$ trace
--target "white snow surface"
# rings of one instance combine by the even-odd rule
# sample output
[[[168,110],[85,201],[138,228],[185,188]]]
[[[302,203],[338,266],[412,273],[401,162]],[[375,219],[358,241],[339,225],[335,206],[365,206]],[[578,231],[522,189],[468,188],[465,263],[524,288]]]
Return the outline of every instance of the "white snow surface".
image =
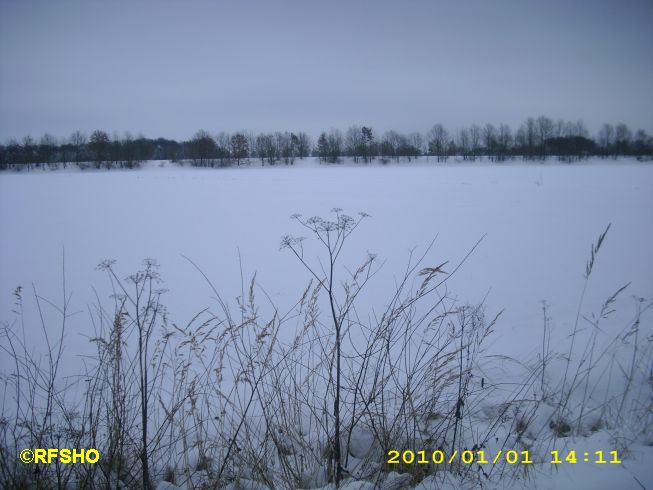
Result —
[[[612,321],[620,327],[632,318],[635,297],[653,298],[653,165],[632,160],[591,160],[575,164],[516,162],[437,163],[423,159],[413,163],[320,165],[310,157],[291,166],[260,167],[260,161],[239,168],[203,169],[151,161],[138,170],[87,171],[69,170],[0,173],[0,321],[15,319],[13,289],[22,285],[27,335],[37,351],[44,342],[32,291],[58,305],[63,302],[63,276],[71,311],[79,311],[67,324],[64,374],[78,371],[83,353],[94,351],[87,338],[94,336],[87,309],[98,297],[105,301],[112,292],[105,274],[95,268],[104,259],[117,259],[115,269],[124,277],[138,270],[144,257],[157,259],[168,292],[163,296],[171,321],[183,325],[199,310],[216,304],[212,291],[184,255],[199,266],[230,305],[241,292],[241,266],[246,288],[252,275],[282,311],[294,304],[310,277],[290,253],[279,249],[281,235],[308,235],[288,218],[294,214],[326,216],[335,206],[352,215],[362,210],[370,215],[351,236],[341,260],[354,270],[370,251],[386,262],[362,301],[371,308],[381,309],[407,263],[412,248],[418,255],[436,237],[425,264],[432,267],[447,261],[452,269],[481,237],[485,237],[460,270],[449,280],[448,287],[461,301],[476,304],[485,298],[490,316],[505,308],[490,342],[490,352],[528,359],[541,350],[542,300],[549,302],[553,349],[562,349],[575,320],[591,246],[608,224],[612,225],[599,254],[581,313],[597,312],[604,300],[625,283],[631,285],[618,299]],[[537,488],[640,488],[635,479],[653,489],[652,447],[636,445],[621,465],[564,465],[537,478]],[[45,319],[58,318],[55,309],[44,305]],[[11,370],[11,359],[2,356],[0,370]],[[585,438],[589,452],[598,445]],[[418,488],[429,488],[427,480]]]

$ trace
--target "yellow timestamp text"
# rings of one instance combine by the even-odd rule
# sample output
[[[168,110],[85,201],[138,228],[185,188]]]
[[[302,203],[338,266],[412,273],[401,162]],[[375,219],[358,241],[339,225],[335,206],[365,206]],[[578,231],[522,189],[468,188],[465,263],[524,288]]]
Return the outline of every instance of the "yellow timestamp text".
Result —
[[[409,450],[400,451],[396,450],[389,450],[387,454],[387,464],[431,464],[440,465],[445,464],[452,465],[460,462],[467,465],[476,464],[482,465],[487,464],[496,464],[504,462],[511,465],[518,464],[533,464],[529,450],[499,450],[490,454],[484,450],[467,450],[454,450],[448,453],[443,450],[428,451],[424,450],[413,451]],[[553,449],[547,462],[551,464],[575,464],[580,463],[607,464],[621,464],[617,450],[607,451],[599,450],[592,453],[573,450],[564,452]]]

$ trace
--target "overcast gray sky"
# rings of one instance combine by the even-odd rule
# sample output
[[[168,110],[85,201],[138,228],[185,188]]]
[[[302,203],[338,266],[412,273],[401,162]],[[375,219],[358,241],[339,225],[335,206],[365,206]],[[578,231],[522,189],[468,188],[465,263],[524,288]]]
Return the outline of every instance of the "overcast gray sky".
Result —
[[[603,122],[621,122],[653,132],[653,1],[630,0],[462,1],[411,0],[393,1],[185,1],[96,2],[92,1],[0,1],[0,141],[48,132],[62,138],[77,129],[142,132],[149,137],[189,138],[197,129],[233,131],[304,130],[314,135],[331,127],[345,128],[351,124],[370,124],[379,132],[389,129],[426,132],[437,121],[453,130],[472,123],[505,122],[515,128],[528,116],[548,115],[553,118],[583,119],[593,134]]]

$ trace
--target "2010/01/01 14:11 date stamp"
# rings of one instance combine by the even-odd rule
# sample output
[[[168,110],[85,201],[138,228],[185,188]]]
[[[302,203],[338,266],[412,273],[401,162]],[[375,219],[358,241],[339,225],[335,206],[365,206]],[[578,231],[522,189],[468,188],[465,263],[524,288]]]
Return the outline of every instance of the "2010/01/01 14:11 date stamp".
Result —
[[[421,450],[417,451],[407,450],[402,451],[390,450],[388,454],[387,464],[445,464],[453,464],[459,461],[464,464],[497,464],[504,461],[508,464],[534,464],[528,450],[511,450],[505,451],[499,450],[495,453],[490,454],[483,450],[472,450],[454,451],[450,453],[440,450],[429,451]],[[549,461],[542,461],[543,463],[558,464],[575,464],[580,463],[603,464],[621,464],[616,450],[608,451],[599,450],[592,452],[584,452],[572,450],[566,451],[551,450]]]

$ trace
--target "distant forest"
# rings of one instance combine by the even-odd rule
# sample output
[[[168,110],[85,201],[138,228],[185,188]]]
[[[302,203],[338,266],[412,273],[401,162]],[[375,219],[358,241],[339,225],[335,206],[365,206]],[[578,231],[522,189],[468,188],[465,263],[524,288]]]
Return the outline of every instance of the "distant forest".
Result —
[[[76,130],[68,139],[58,140],[50,134],[43,135],[38,141],[27,135],[20,141],[13,139],[0,146],[0,169],[54,168],[71,164],[84,168],[134,168],[146,160],[164,160],[204,167],[216,167],[238,165],[254,160],[262,165],[292,164],[296,158],[315,156],[325,163],[339,163],[345,157],[364,163],[378,160],[382,162],[410,160],[420,156],[431,156],[442,162],[451,157],[472,161],[483,155],[496,162],[516,158],[540,160],[552,157],[569,162],[595,156],[606,157],[635,156],[641,159],[653,158],[653,137],[641,129],[633,133],[626,124],[604,124],[596,136],[592,139],[582,121],[570,122],[542,117],[526,119],[515,132],[507,124],[479,126],[475,124],[452,133],[438,123],[425,135],[417,132],[406,134],[390,131],[378,136],[372,127],[353,125],[343,132],[337,128],[322,132],[316,142],[304,132],[280,132],[256,134],[246,131],[212,134],[204,130],[198,130],[190,140],[180,142],[163,138],[152,139],[127,133],[110,136],[106,131],[96,130],[89,135]]]

